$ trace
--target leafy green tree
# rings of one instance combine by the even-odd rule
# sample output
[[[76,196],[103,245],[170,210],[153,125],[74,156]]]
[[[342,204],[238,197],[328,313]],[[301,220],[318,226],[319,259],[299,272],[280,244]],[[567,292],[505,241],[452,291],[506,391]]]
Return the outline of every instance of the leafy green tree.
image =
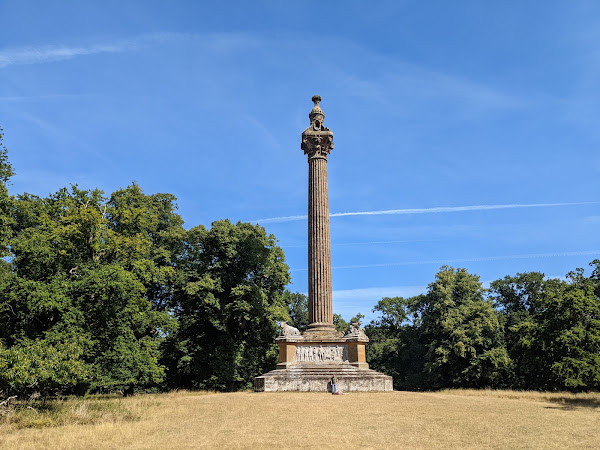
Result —
[[[370,343],[367,347],[367,359],[371,367],[392,376],[395,389],[406,389],[411,390],[428,388],[423,372],[425,363],[426,349],[419,328],[413,319],[413,306],[420,297],[414,297],[410,299],[399,297],[390,298],[386,297],[379,301],[372,311],[379,314],[379,318],[365,327],[366,332],[370,339]]]
[[[174,312],[179,322],[179,329],[170,341],[170,349],[166,354],[171,386],[233,390],[251,386],[254,377],[273,368],[277,358],[275,339],[279,332],[276,321],[288,318],[284,289],[290,278],[283,252],[276,244],[274,237],[266,234],[264,228],[246,223],[233,224],[225,220],[213,223],[210,231],[200,226],[188,230],[185,240],[185,248],[177,264],[178,279],[173,301]]]
[[[341,315],[339,314],[335,314],[334,312],[333,317],[333,323],[335,327],[336,330],[340,332],[345,332],[349,327],[349,323],[345,321]]]
[[[64,188],[46,198],[24,194],[17,197],[13,209],[13,227],[11,273],[0,286],[0,318],[10,325],[0,330],[0,337],[9,350],[26,342],[40,342],[76,339],[81,350],[78,356],[86,368],[86,383],[93,390],[133,389],[137,386],[156,385],[164,376],[164,369],[158,362],[160,344],[173,327],[173,319],[163,306],[172,294],[174,263],[183,239],[176,245],[177,237],[184,234],[180,217],[175,212],[174,198],[166,194],[146,196],[136,184],[117,192],[108,201],[99,190],[82,190],[75,186]]]
[[[519,389],[539,389],[546,385],[549,374],[545,361],[544,330],[541,315],[547,307],[544,298],[545,281],[542,273],[532,272],[508,276],[490,283],[490,296],[499,310],[504,324],[504,333],[507,350],[513,364],[509,379],[510,386]]]
[[[168,307],[172,294],[177,259],[183,250],[185,233],[181,217],[175,213],[176,208],[175,197],[170,194],[161,194],[145,195],[138,184],[134,183],[125,189],[121,189],[112,194],[106,209],[107,220],[110,225],[110,247],[108,257],[110,261],[118,262],[127,270],[133,273],[145,286],[146,296],[158,310],[164,310]]]
[[[154,310],[150,301],[144,296],[145,290],[143,283],[133,274],[118,265],[104,265],[97,268],[83,270],[72,286],[72,294],[75,307],[81,312],[83,333],[87,338],[87,350],[83,358],[90,366],[90,387],[94,390],[132,390],[138,386],[150,386],[159,384],[164,377],[164,368],[158,363],[160,340],[157,335],[158,330],[169,326],[170,318],[166,312]]]
[[[594,293],[596,297],[600,299],[600,259],[596,259],[589,264],[594,268],[590,276],[588,281],[593,287]]]
[[[284,300],[287,306],[290,319],[289,324],[302,332],[306,330],[309,323],[308,306],[308,297],[305,295],[297,292],[293,293],[286,289],[284,292]]]
[[[465,269],[454,269],[445,265],[438,273],[435,281],[429,285],[427,293],[416,300],[414,308],[419,318],[420,333],[427,344],[425,370],[433,388],[452,387],[495,387],[502,383],[505,372],[511,364],[502,341],[502,330],[497,314],[490,300],[484,299],[484,290],[477,276],[469,274]]]
[[[25,194],[18,196],[15,207],[15,236],[11,243],[14,255],[13,266],[15,274],[23,278],[39,281],[49,280],[58,277],[66,278],[76,276],[77,270],[85,265],[99,262],[107,244],[107,221],[102,212],[104,198],[99,190],[81,190],[75,184],[71,189],[63,188],[46,198]]]
[[[37,392],[46,397],[51,393],[59,390],[72,389],[87,379],[87,368],[81,359],[82,349],[76,342],[54,342],[47,340],[26,340],[7,349],[0,344],[0,392],[10,395],[18,395],[27,396]]]
[[[597,281],[598,261],[593,261],[595,268],[590,278],[585,277],[582,269],[569,273],[566,281],[555,279],[544,279],[543,274],[537,273],[518,274],[514,277],[506,277],[491,284],[492,297],[500,307],[506,322],[506,339],[508,351],[515,364],[515,378],[512,385],[519,388],[581,391],[600,388],[600,300],[597,294]]]
[[[68,283],[57,278],[50,281],[37,281],[16,276],[12,276],[0,286],[0,321],[3,325],[0,329],[0,339],[8,347],[16,344],[20,341],[42,339],[46,333],[63,321],[72,308],[72,303],[68,293]]]
[[[187,386],[233,389],[248,386],[254,376],[271,368],[276,360],[276,321],[289,318],[284,287],[290,281],[282,250],[262,228],[240,223],[233,225],[227,221],[216,222],[210,231],[198,226],[186,232],[176,209],[175,198],[169,194],[146,195],[136,183],[115,192],[107,199],[100,190],[84,190],[75,185],[45,197],[26,194],[11,198],[5,185],[13,174],[0,133],[0,259],[0,289],[0,321],[7,326],[0,327],[0,366],[3,370],[0,387],[13,389],[79,390],[83,385],[96,391],[123,389],[130,391],[140,386],[156,386],[166,375],[159,358],[170,365],[169,381],[178,380]],[[301,321],[302,298],[298,296],[296,312]],[[56,377],[49,377],[45,367],[57,367]]]
[[[584,277],[582,270],[568,275],[569,282],[563,282],[561,288],[548,297],[549,306],[546,312],[545,324],[550,340],[547,354],[550,360],[551,375],[548,388],[555,390],[583,391],[600,389],[600,300],[594,293],[595,288],[594,284]]]
[[[502,327],[491,301],[484,298],[484,290],[477,276],[469,274],[465,269],[454,269],[445,265],[436,275],[436,280],[428,286],[427,293],[406,299],[400,297],[382,299],[374,309],[381,317],[366,328],[371,340],[368,356],[374,367],[396,376],[396,386],[400,388],[436,389],[448,387],[502,387],[511,363],[503,343]]]
[[[3,144],[3,130],[0,126],[0,259],[9,255],[8,242],[11,236],[11,229],[12,219],[11,212],[13,204],[13,199],[8,190],[9,179],[14,175],[13,167],[8,160],[8,150]],[[6,271],[6,267],[1,270]],[[5,264],[3,260],[1,264]]]

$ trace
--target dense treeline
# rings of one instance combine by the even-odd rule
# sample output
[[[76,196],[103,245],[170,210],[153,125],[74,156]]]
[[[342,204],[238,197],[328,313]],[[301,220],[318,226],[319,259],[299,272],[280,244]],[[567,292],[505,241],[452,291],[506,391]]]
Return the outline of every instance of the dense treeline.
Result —
[[[215,222],[209,230],[200,225],[186,231],[176,209],[175,198],[169,194],[146,195],[136,183],[105,198],[100,190],[84,190],[72,185],[44,198],[28,194],[10,196],[6,185],[14,174],[3,146],[0,155],[0,338],[0,392],[6,395],[96,392],[175,387],[233,389],[248,387],[256,374],[270,370],[276,362],[277,321],[288,318],[283,292],[289,281],[289,272],[281,250],[263,228],[245,223]]]
[[[542,273],[527,273],[509,276],[491,283],[489,290],[484,290],[478,277],[463,270],[443,266],[425,294],[409,298],[384,298],[374,307],[380,318],[366,327],[371,340],[367,356],[372,367],[392,375],[396,389],[480,388],[484,387],[539,390],[558,390],[581,391],[600,389],[600,259],[590,263],[594,270],[587,278],[581,268],[569,273],[565,280],[544,278]]]
[[[586,277],[582,268],[568,274],[565,279],[545,279],[543,274],[534,272],[509,276],[491,283],[489,289],[484,289],[478,277],[464,270],[443,266],[424,294],[409,298],[382,298],[374,309],[379,318],[365,327],[371,343],[367,346],[367,356],[370,367],[393,376],[395,389],[428,390],[446,388],[506,388],[522,390],[553,390],[584,391],[600,389],[600,260],[594,260],[592,273]],[[291,323],[303,331],[308,323],[306,295],[286,293]],[[334,314],[334,323],[340,332],[348,327],[342,316]],[[362,319],[359,314],[350,322]]]
[[[10,195],[7,187],[13,174],[0,131],[0,395],[106,392],[180,388],[233,390],[251,387],[254,377],[276,367],[278,322],[284,319],[303,331],[308,324],[307,296],[285,290],[290,278],[283,252],[262,227],[225,220],[214,222],[209,230],[200,225],[186,230],[176,210],[175,197],[169,194],[148,195],[135,183],[106,197],[101,190],[83,190],[74,185],[43,198],[31,194]],[[518,274],[494,281],[486,291],[477,277],[464,269],[442,268],[424,294],[409,298],[383,298],[374,309],[379,318],[365,327],[372,343],[367,347],[370,366],[393,376],[396,389],[435,389],[449,387],[482,387],[581,391],[600,389],[600,260],[595,260],[589,277],[579,268],[563,279],[545,279],[541,273]],[[340,315],[333,315],[337,330],[344,331],[349,326]]]

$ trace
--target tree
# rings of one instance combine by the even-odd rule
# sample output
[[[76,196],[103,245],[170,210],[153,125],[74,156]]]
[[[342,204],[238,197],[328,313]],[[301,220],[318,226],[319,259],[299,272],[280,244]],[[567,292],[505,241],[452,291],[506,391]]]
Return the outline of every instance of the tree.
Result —
[[[506,277],[491,284],[492,297],[500,307],[506,322],[506,339],[508,351],[515,364],[514,386],[519,388],[580,391],[600,388],[600,300],[597,293],[598,285],[597,280],[598,260],[591,263],[595,268],[591,276],[585,278],[583,268],[568,273],[566,281],[555,279],[544,279],[543,274],[537,273],[518,274],[514,277]]]
[[[144,285],[135,275],[118,265],[104,265],[93,269],[86,268],[72,285],[72,295],[74,306],[81,314],[82,334],[87,337],[86,350],[83,358],[90,367],[90,389],[103,391],[126,390],[132,393],[136,386],[154,386],[161,382],[164,377],[164,367],[158,363],[160,340],[156,330],[168,327],[170,318],[166,312],[154,310],[150,301],[146,298]]]
[[[306,330],[309,323],[308,306],[308,297],[305,295],[297,292],[293,293],[286,289],[284,292],[284,300],[287,306],[290,319],[289,324],[302,332]]]
[[[545,359],[544,331],[541,316],[546,308],[544,297],[545,283],[543,273],[531,272],[505,277],[490,284],[490,296],[499,310],[504,324],[504,334],[507,351],[513,363],[509,381],[511,387],[521,389],[539,389],[546,385],[549,374]]]
[[[549,336],[549,347],[547,353],[549,359],[551,375],[548,385],[549,389],[556,390],[583,391],[600,389],[600,299],[594,294],[595,288],[594,283],[583,276],[583,270],[568,274],[566,282],[561,282],[552,295],[548,295],[548,306],[544,323]]]
[[[469,274],[465,269],[454,269],[444,265],[436,276],[436,280],[428,286],[427,294],[418,298],[413,307],[420,320],[419,328],[427,348],[425,368],[431,387],[435,388],[450,387],[495,387],[501,385],[505,372],[511,364],[502,341],[502,329],[491,301],[483,298],[484,290],[477,276]]]
[[[178,234],[183,235],[182,221],[174,212],[174,197],[165,194],[145,195],[136,184],[114,194],[108,202],[100,190],[83,190],[75,186],[64,188],[45,198],[24,194],[14,201],[11,273],[0,287],[0,319],[5,319],[9,325],[0,329],[0,337],[9,350],[40,342],[76,343],[80,351],[73,353],[85,367],[85,382],[93,390],[131,390],[137,386],[156,385],[164,376],[164,368],[158,362],[160,344],[173,325],[173,320],[166,309],[154,306],[164,304],[171,291],[177,247],[173,242]]]
[[[413,317],[413,306],[420,297],[414,297],[408,300],[401,297],[390,298],[386,297],[378,302],[373,311],[379,314],[379,318],[375,321],[366,326],[365,330],[370,339],[370,343],[367,349],[367,359],[371,367],[392,376],[395,389],[407,389],[411,390],[428,388],[423,372],[425,363],[426,349],[418,326]]]
[[[340,314],[333,314],[333,323],[335,327],[336,330],[340,332],[344,332],[348,330],[349,326],[348,322],[346,322]]]
[[[10,254],[8,247],[10,238],[12,234],[11,230],[12,218],[11,216],[14,198],[8,193],[8,186],[10,178],[15,174],[11,165],[8,159],[8,150],[3,144],[3,130],[0,126],[0,258],[4,258]],[[4,260],[0,259],[0,271],[6,274],[7,268]]]
[[[130,186],[112,193],[106,209],[106,214],[111,234],[109,260],[120,263],[125,268],[135,274],[145,287],[147,297],[157,309],[164,310],[168,307],[173,291],[176,261],[183,250],[185,234],[181,217],[175,213],[177,206],[173,195],[160,193],[147,196],[135,182]]]
[[[288,318],[284,289],[290,278],[283,252],[276,244],[274,237],[266,234],[264,228],[239,222],[235,225],[226,220],[213,223],[209,231],[200,225],[188,231],[185,237],[185,248],[177,264],[178,279],[172,303],[180,328],[170,341],[170,355],[166,356],[171,386],[233,390],[251,386],[254,377],[273,368],[277,358],[277,347],[275,341],[279,331],[276,322]]]
[[[444,265],[436,275],[436,280],[428,286],[427,293],[406,299],[399,297],[382,299],[374,309],[381,317],[366,328],[372,342],[367,356],[373,367],[393,375],[396,387],[408,389],[436,389],[448,387],[496,387],[502,385],[510,366],[510,360],[503,345],[501,324],[490,300],[484,299],[484,290],[477,276],[469,274],[465,269],[454,269]]]
[[[30,341],[26,340],[7,349],[0,344],[0,392],[10,395],[21,395],[28,396],[38,391],[45,398],[52,392],[59,390],[72,389],[87,379],[87,368],[81,359],[82,349],[76,342],[60,342],[56,343],[48,340],[38,340]]]

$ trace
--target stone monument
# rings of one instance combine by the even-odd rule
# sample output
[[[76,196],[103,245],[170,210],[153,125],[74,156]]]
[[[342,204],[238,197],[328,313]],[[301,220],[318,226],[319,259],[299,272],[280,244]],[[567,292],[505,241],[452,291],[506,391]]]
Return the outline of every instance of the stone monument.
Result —
[[[309,115],[310,125],[302,134],[301,148],[308,157],[309,171],[308,216],[308,233],[309,295],[308,299],[309,325],[304,334],[282,321],[281,336],[277,339],[279,346],[279,362],[275,370],[255,378],[255,391],[326,391],[330,389],[328,382],[333,374],[338,377],[338,389],[344,391],[392,391],[392,378],[369,369],[366,360],[365,345],[369,340],[359,323],[352,323],[345,334],[337,331],[333,323],[329,210],[327,174],[328,156],[333,148],[333,134],[324,124],[325,115],[319,105],[321,97],[316,95],[311,98],[315,105]]]

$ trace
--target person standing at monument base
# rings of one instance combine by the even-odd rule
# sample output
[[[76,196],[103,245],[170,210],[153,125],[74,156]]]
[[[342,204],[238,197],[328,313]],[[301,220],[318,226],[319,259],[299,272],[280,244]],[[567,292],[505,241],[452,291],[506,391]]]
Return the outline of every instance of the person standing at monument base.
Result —
[[[337,378],[334,374],[331,378],[330,383],[331,381],[331,390],[332,394],[336,394],[337,390]]]

